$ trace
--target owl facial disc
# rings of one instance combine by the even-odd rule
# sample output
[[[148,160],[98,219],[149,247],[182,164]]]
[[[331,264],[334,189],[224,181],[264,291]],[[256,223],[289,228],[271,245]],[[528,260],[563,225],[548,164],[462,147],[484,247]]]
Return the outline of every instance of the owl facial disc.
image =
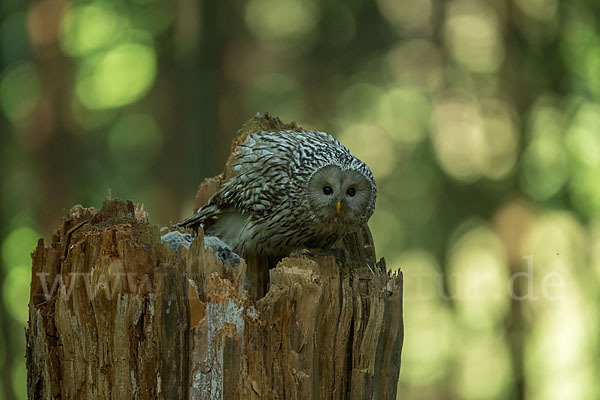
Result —
[[[356,222],[360,219],[362,212],[370,200],[372,195],[372,190],[371,186],[365,177],[357,171],[349,169],[343,169],[336,165],[328,165],[318,170],[313,174],[308,183],[308,195],[312,210],[319,219],[329,219],[338,218],[345,222]]]

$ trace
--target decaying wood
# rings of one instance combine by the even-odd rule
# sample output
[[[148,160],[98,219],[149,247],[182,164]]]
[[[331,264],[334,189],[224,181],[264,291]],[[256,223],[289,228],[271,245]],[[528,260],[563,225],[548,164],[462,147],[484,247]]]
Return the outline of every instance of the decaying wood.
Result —
[[[269,289],[265,296],[254,302],[248,294],[247,266],[243,259],[235,269],[224,265],[204,245],[201,230],[189,249],[181,247],[177,255],[160,241],[159,227],[137,217],[133,203],[110,199],[100,211],[76,207],[65,217],[48,246],[41,239],[34,253],[27,339],[28,393],[30,399],[80,398],[99,399],[395,399],[403,336],[402,313],[402,275],[386,272],[383,260],[376,264],[369,229],[346,238],[337,257],[322,255],[285,258],[269,273]]]

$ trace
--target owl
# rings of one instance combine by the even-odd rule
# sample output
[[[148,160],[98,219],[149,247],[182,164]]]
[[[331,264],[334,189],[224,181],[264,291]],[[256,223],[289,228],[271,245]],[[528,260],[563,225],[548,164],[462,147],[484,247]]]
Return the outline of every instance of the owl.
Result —
[[[376,185],[372,173],[367,165],[352,155],[348,149],[327,133],[312,130],[308,131],[282,130],[274,132],[263,131],[252,133],[234,150],[232,164],[232,175],[197,213],[175,225],[182,227],[195,227],[202,225],[206,235],[216,236],[231,246],[234,252],[245,258],[251,256],[282,257],[299,250],[326,250],[347,233],[356,231],[369,220],[374,211],[376,196]]]

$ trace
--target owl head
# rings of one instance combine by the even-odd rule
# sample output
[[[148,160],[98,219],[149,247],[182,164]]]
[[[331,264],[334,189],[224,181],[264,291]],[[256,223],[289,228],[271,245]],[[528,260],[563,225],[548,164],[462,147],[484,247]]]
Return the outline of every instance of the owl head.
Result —
[[[312,211],[318,219],[329,220],[337,219],[348,224],[366,222],[374,211],[375,197],[376,190],[373,178],[358,169],[344,168],[337,165],[327,165],[315,171],[309,179],[308,188],[308,196]]]

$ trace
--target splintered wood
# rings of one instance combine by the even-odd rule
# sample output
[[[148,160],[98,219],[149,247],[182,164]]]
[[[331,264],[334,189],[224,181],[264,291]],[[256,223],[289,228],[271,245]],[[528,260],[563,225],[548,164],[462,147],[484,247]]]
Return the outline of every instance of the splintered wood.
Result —
[[[252,260],[249,269],[243,259],[237,267],[226,266],[204,247],[202,228],[189,248],[180,247],[178,255],[160,241],[159,227],[148,223],[146,213],[129,202],[108,199],[100,211],[76,206],[65,216],[48,246],[41,239],[34,252],[27,338],[28,395],[30,399],[299,399],[395,399],[403,337],[402,302],[402,275],[387,273],[383,259],[376,263],[372,239],[367,226],[361,232],[346,236],[335,252],[336,257],[322,255],[285,258],[270,271],[267,264]],[[243,127],[232,148],[249,133],[258,130],[301,129],[266,115],[256,117]],[[222,175],[207,180],[198,190],[196,208],[204,204],[231,173],[229,161]]]
[[[402,343],[402,276],[386,273],[382,264],[347,267],[329,256],[286,258],[270,272],[270,289],[265,297],[253,303],[246,294],[246,263],[232,269],[225,266],[204,246],[201,233],[189,249],[180,248],[178,257],[160,239],[158,227],[137,219],[132,202],[106,201],[100,212],[78,207],[65,217],[49,245],[40,240],[34,253],[27,344],[28,387],[30,399],[80,398],[193,399],[395,399]]]

